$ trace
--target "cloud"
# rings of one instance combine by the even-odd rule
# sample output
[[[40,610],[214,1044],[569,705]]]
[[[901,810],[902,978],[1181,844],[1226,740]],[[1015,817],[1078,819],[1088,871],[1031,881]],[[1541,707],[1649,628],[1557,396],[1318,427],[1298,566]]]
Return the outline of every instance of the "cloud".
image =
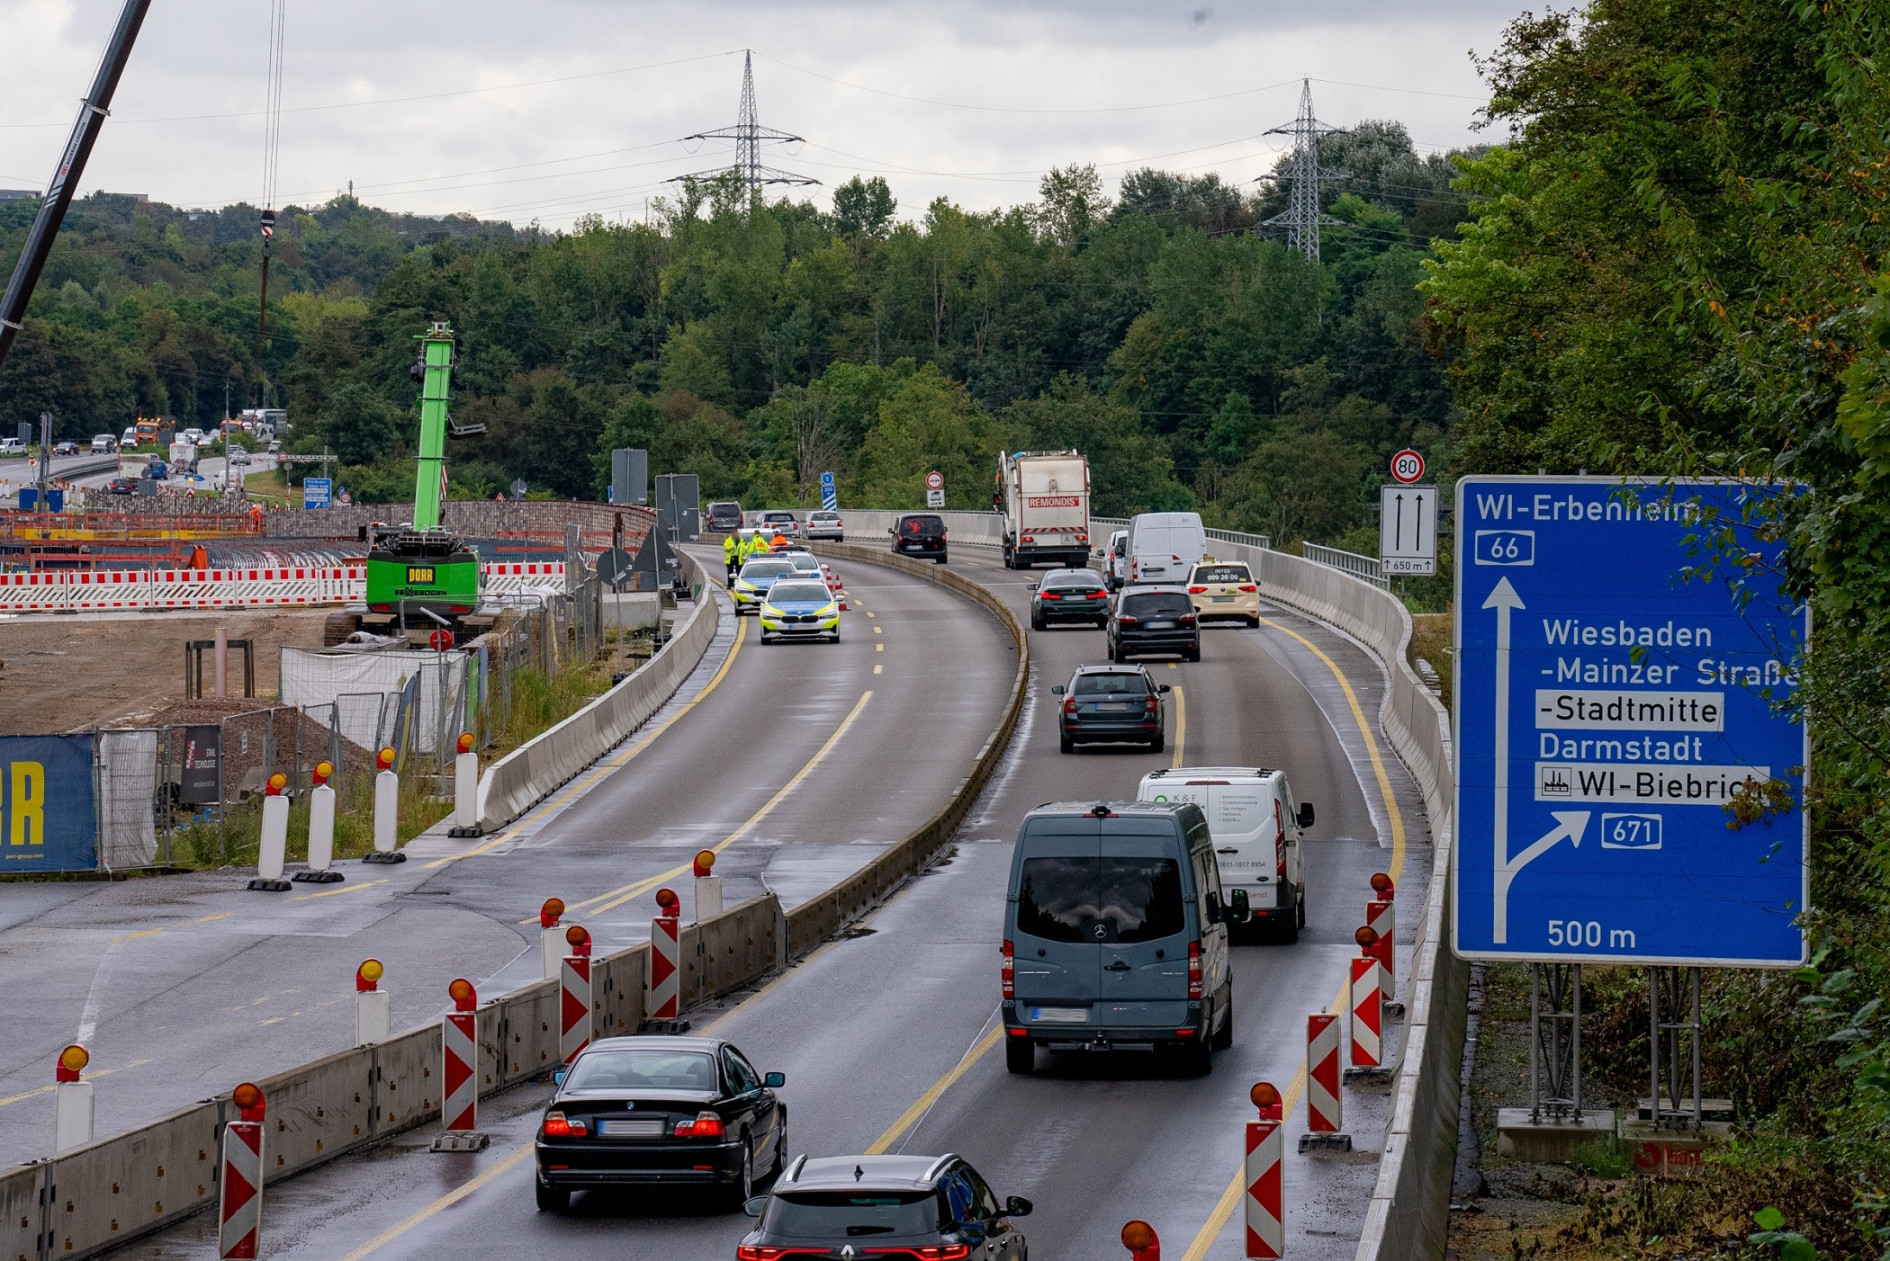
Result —
[[[846,0],[786,5],[753,0],[640,3],[466,0],[448,10],[393,0],[289,0],[279,201],[322,201],[353,182],[364,200],[427,214],[462,210],[559,228],[584,213],[637,217],[673,176],[728,162],[730,145],[709,141],[692,153],[678,138],[735,122],[743,47],[753,47],[761,122],[807,137],[795,153],[770,147],[763,160],[836,184],[856,173],[885,175],[909,215],[940,195],[977,209],[1031,199],[1048,166],[1093,161],[1110,180],[1141,163],[1218,172],[1243,184],[1270,167],[1284,139],[1263,134],[1295,114],[1300,76],[1311,76],[1320,117],[1342,126],[1366,117],[1399,117],[1418,141],[1437,149],[1467,143],[1480,89],[1465,50],[1492,47],[1512,7],[1483,0],[1444,0],[1421,9],[1371,0],[1322,5],[1151,0],[940,0],[928,4]],[[187,6],[154,5],[82,187],[142,192],[182,205],[220,205],[261,196],[268,4],[264,0],[199,0]],[[0,182],[44,183],[117,13],[117,0],[16,0],[0,9],[0,74],[13,104],[0,126]]]

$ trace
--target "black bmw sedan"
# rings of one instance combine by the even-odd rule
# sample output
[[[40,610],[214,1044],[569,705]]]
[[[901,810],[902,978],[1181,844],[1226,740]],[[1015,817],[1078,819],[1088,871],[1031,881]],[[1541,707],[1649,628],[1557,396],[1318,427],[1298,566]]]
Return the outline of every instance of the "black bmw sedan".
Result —
[[[756,1184],[779,1172],[785,1163],[786,1108],[774,1092],[786,1082],[781,1072],[759,1073],[734,1045],[717,1039],[664,1036],[636,1036],[596,1040],[557,1076],[558,1087],[542,1118],[535,1143],[537,1207],[542,1211],[564,1211],[574,1190],[660,1186],[708,1188],[722,1193],[733,1210],[753,1196]]]

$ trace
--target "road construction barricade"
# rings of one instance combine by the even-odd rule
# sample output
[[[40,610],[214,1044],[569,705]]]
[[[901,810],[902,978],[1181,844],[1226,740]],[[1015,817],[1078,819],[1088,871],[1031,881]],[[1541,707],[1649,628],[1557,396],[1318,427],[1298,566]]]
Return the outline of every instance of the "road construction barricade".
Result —
[[[47,571],[31,573],[0,573],[0,612],[95,612],[175,609],[307,608],[361,603],[365,598],[366,567],[355,564],[331,566],[284,566],[200,569],[179,568],[94,571]],[[483,567],[485,592],[502,596],[563,592],[565,580],[564,562],[490,564]]]

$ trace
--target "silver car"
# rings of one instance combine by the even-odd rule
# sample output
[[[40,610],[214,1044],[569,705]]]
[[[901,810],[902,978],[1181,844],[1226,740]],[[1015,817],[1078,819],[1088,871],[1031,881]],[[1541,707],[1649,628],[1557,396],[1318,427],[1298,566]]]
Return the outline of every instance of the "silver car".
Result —
[[[765,537],[771,537],[777,533],[790,540],[799,538],[801,526],[798,520],[790,510],[769,510],[761,513],[756,523],[756,528],[763,533]]]
[[[843,542],[845,538],[845,530],[843,521],[838,511],[828,510],[816,510],[810,514],[805,524],[804,533],[805,538],[811,541],[817,539]]]

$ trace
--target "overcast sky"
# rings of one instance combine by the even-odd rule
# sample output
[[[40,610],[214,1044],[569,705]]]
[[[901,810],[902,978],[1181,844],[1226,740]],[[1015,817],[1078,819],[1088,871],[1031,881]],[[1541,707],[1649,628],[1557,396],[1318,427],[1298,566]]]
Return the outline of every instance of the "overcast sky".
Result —
[[[1270,168],[1285,139],[1263,133],[1294,118],[1301,77],[1310,75],[1319,118],[1340,127],[1365,118],[1402,119],[1422,150],[1474,143],[1473,113],[1484,97],[1467,53],[1492,49],[1518,0],[1328,0],[1324,3],[1214,0],[929,0],[925,3],[749,0],[636,3],[587,0],[464,0],[448,6],[400,0],[289,0],[277,203],[319,203],[349,184],[367,202],[420,214],[458,211],[561,228],[586,212],[638,219],[672,176],[728,165],[732,145],[679,139],[736,122],[744,47],[753,49],[761,123],[806,137],[806,144],[766,147],[763,160],[822,181],[805,193],[826,206],[828,189],[855,174],[883,174],[908,218],[939,195],[976,210],[1034,199],[1040,174],[1051,166],[1093,161],[1109,185],[1138,165],[1207,172],[1244,184]],[[261,201],[270,0],[156,0],[80,189],[138,192],[185,207]],[[0,0],[0,187],[44,188],[122,0]]]

